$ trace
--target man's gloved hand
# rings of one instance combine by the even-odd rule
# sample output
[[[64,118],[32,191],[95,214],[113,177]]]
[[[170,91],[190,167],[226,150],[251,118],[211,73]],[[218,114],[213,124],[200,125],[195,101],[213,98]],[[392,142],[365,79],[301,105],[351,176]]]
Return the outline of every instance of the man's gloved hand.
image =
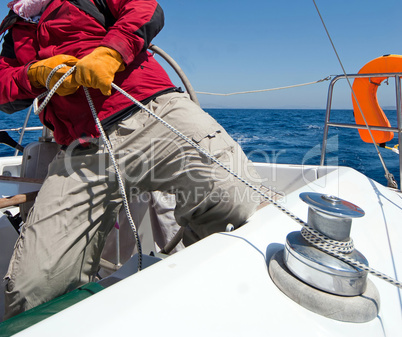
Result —
[[[28,72],[28,78],[32,85],[37,88],[46,87],[46,82],[49,75],[55,67],[61,64],[65,64],[66,67],[61,68],[55,72],[50,81],[49,89],[53,88],[56,82],[73,66],[78,62],[78,59],[72,56],[66,55],[57,55],[34,63],[29,67]],[[58,95],[63,96],[69,95],[74,93],[79,89],[79,84],[75,80],[74,75],[72,74],[66,78],[64,82],[59,87],[56,92]]]
[[[92,51],[92,52],[78,61],[76,65],[75,78],[78,84],[88,87],[100,89],[103,95],[111,96],[111,85],[114,79],[115,73],[119,71],[123,71],[125,69],[122,57],[119,52],[113,49],[101,46]]]

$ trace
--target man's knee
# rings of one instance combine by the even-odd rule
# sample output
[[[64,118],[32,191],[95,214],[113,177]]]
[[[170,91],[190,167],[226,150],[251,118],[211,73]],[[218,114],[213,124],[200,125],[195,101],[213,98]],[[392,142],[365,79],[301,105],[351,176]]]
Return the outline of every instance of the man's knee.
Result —
[[[228,224],[232,224],[235,229],[243,225],[247,220],[255,211],[260,203],[261,199],[258,193],[240,182],[232,182],[226,186],[222,186],[207,193],[200,200],[196,207],[182,207],[189,213],[183,214],[180,209],[176,209],[179,216],[178,223],[186,227],[183,241],[186,246],[214,233],[226,231]]]

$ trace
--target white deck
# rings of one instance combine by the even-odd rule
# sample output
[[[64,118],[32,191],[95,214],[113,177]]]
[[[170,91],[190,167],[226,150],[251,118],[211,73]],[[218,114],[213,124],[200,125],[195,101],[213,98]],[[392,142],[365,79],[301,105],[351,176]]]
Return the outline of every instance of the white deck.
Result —
[[[245,226],[233,232],[213,235],[120,282],[48,319],[20,333],[21,336],[104,336],[108,335],[169,336],[288,336],[400,336],[402,329],[402,313],[401,290],[375,277],[369,276],[379,290],[381,298],[380,316],[368,323],[353,324],[328,319],[305,309],[286,297],[274,284],[268,274],[267,263],[272,254],[283,246],[287,233],[301,229],[295,222],[272,206],[267,206],[256,213]],[[352,234],[356,248],[365,255],[371,266],[395,278],[402,275],[402,195],[387,189],[354,170],[347,168],[321,168],[317,167],[261,164],[257,166],[263,176],[270,177],[271,182],[267,184],[284,193],[283,205],[306,221],[308,206],[299,199],[299,192],[312,191],[335,195],[362,207],[366,213],[364,217],[353,221]]]

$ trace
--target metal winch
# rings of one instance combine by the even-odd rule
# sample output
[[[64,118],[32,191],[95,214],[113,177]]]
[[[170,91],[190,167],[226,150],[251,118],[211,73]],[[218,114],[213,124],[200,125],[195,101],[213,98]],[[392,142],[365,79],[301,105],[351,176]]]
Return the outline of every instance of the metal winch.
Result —
[[[297,278],[314,287],[333,294],[345,296],[355,296],[360,295],[366,290],[367,282],[367,272],[352,266],[330,255],[315,247],[311,244],[302,236],[301,232],[292,232],[288,234],[284,251],[284,261],[287,267]],[[300,194],[300,198],[309,205],[308,216],[308,226],[323,234],[327,239],[326,241],[330,242],[334,240],[340,243],[350,241],[350,235],[352,219],[364,216],[364,211],[357,206],[351,203],[334,196],[308,192]],[[366,258],[354,248],[347,256],[365,265],[368,265]]]

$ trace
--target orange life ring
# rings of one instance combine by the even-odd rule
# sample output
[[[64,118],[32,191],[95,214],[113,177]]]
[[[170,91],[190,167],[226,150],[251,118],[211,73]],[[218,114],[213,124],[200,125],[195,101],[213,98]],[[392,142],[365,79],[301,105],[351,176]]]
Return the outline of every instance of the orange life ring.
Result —
[[[353,83],[353,90],[369,126],[374,126],[389,127],[391,126],[387,118],[379,104],[377,98],[377,91],[378,87],[387,77],[372,77],[370,78],[356,78]],[[384,55],[373,60],[364,65],[359,72],[359,74],[380,73],[393,73],[402,72],[402,55]],[[389,131],[382,131],[372,130],[373,137],[376,143],[380,144],[388,142],[394,137],[394,133]],[[352,94],[353,107],[356,124],[365,124],[363,118],[356,102]],[[362,140],[368,143],[372,143],[372,140],[367,130],[359,129],[359,133]]]

